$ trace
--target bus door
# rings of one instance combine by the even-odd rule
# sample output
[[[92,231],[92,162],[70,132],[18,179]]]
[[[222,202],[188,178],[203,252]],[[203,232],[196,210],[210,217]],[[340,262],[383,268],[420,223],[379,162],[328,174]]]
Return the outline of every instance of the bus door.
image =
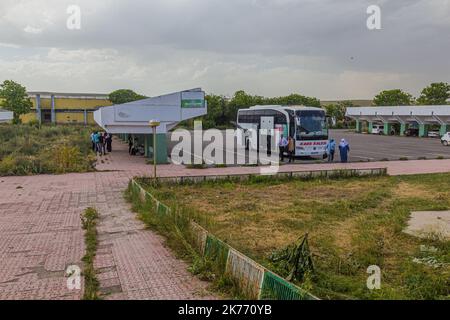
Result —
[[[256,150],[258,149],[258,132],[259,124],[255,123],[251,124],[246,124],[246,127],[245,132],[241,138],[238,135],[238,142],[242,140],[242,145],[240,146],[245,147],[246,151],[247,150],[251,149]]]
[[[259,146],[261,150],[267,150],[271,148],[271,141],[267,141],[269,140],[264,136],[264,134],[268,134],[268,132],[273,132],[270,134],[273,134],[274,124],[274,117],[266,116],[261,116],[260,121],[260,130],[263,130],[261,135],[259,135]]]

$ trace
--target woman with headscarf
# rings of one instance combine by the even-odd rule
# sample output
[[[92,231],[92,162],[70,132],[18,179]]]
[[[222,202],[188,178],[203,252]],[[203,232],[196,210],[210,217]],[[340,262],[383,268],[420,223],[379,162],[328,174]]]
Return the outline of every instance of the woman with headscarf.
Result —
[[[350,151],[349,145],[347,141],[345,139],[341,139],[341,141],[339,145],[339,149],[340,153],[341,162],[344,163],[348,162],[348,154]]]

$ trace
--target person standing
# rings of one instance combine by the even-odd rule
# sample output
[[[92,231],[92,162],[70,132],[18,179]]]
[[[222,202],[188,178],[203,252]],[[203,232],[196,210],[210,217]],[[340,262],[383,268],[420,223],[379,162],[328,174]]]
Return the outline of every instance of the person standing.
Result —
[[[295,162],[295,142],[293,138],[289,136],[288,147],[289,163],[294,162]]]
[[[92,132],[90,136],[91,141],[92,145],[92,151],[94,152],[96,151],[96,147],[94,139],[95,132]]]
[[[102,149],[103,155],[106,155],[106,151],[107,139],[107,134],[108,133],[104,132],[102,134]]]
[[[130,134],[128,137],[129,155],[130,154],[131,156],[133,144],[133,140]]]
[[[348,154],[350,151],[349,143],[344,139],[341,139],[341,141],[339,145],[339,149],[340,153],[341,162],[344,163],[348,162]]]
[[[100,134],[97,132],[95,132],[93,138],[95,145],[95,151],[97,155],[99,153],[101,149],[100,148]]]
[[[99,138],[98,147],[100,155],[101,157],[104,153],[104,137],[102,133],[100,132],[98,135]]]
[[[284,153],[286,149],[287,145],[288,147],[288,142],[286,138],[285,138],[283,134],[281,134],[279,145],[280,161],[283,162],[284,160]]]
[[[332,139],[327,143],[326,148],[326,150],[328,158],[328,162],[332,162],[334,161],[334,157],[335,153],[336,143],[334,139]]]
[[[113,134],[109,133],[107,135],[107,150],[108,152],[112,152],[112,135]]]

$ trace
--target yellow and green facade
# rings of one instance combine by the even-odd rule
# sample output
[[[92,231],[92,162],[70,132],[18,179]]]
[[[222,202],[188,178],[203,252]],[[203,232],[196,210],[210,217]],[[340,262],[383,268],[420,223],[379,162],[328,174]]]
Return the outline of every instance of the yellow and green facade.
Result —
[[[28,95],[34,105],[30,113],[21,116],[22,123],[38,120],[40,123],[57,124],[76,124],[95,125],[93,113],[101,107],[106,106],[111,106],[112,104],[108,99],[108,94],[70,93],[36,92],[29,92]]]

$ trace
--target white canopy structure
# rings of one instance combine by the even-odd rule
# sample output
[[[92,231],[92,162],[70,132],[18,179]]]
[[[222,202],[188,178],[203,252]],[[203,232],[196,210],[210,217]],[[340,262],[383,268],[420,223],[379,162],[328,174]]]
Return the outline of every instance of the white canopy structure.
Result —
[[[0,123],[7,122],[13,120],[13,112],[1,109],[0,110]]]
[[[346,116],[357,121],[357,131],[360,131],[360,123],[365,121],[369,123],[369,132],[373,123],[383,123],[385,126],[385,132],[389,133],[391,124],[400,124],[400,134],[402,135],[406,129],[406,125],[417,125],[419,128],[419,136],[426,136],[428,125],[437,125],[441,126],[441,134],[444,134],[450,124],[450,105],[425,105],[421,106],[393,106],[357,107],[347,108]]]
[[[207,114],[207,103],[205,99],[205,92],[199,88],[188,90],[169,94],[145,99],[128,103],[101,108],[94,112],[94,119],[98,125],[105,129],[105,131],[115,134],[151,134],[152,130],[149,125],[149,121],[153,119],[159,120],[161,124],[157,129],[157,134],[165,133],[174,127],[181,121],[201,116]]]
[[[123,104],[103,107],[94,112],[94,119],[98,125],[108,132],[114,134],[119,134],[126,141],[131,140],[134,145],[143,146],[145,151],[145,155],[150,157],[156,153],[157,163],[167,163],[167,140],[166,133],[177,125],[181,121],[201,116],[207,114],[207,102],[205,99],[205,92],[198,88],[189,90],[182,91]],[[157,143],[155,152],[153,144],[152,133],[152,129],[149,124],[149,120],[156,120],[160,122],[156,132],[156,139]]]

